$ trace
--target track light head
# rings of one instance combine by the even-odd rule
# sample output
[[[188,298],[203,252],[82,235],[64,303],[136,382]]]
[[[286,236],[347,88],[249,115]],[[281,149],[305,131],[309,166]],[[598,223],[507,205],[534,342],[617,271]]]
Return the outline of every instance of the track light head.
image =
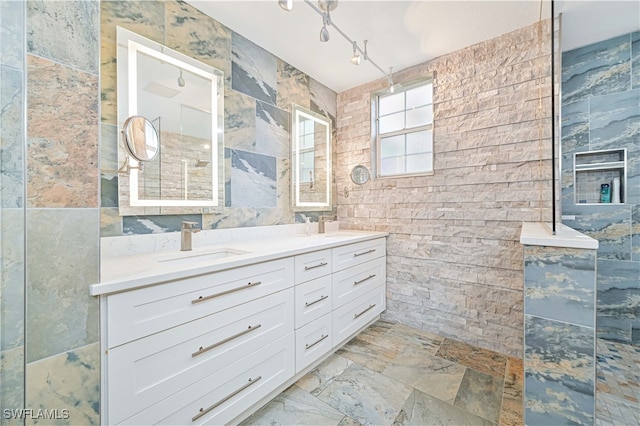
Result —
[[[184,78],[183,79],[182,69],[180,69],[180,74],[178,80],[177,80],[179,88],[180,87],[185,87],[185,83],[186,85]]]
[[[333,10],[337,7],[338,3],[338,0],[318,0],[318,7],[325,12],[328,12]]]
[[[293,0],[278,0],[278,4],[283,10],[287,11],[291,11],[293,7]]]
[[[361,63],[362,59],[362,58],[358,52],[357,51],[357,44],[354,40],[353,45],[353,55],[351,58],[351,63],[355,65],[359,65]]]
[[[330,40],[330,34],[327,28],[326,27],[324,24],[320,31],[320,41],[322,42],[326,42]]]

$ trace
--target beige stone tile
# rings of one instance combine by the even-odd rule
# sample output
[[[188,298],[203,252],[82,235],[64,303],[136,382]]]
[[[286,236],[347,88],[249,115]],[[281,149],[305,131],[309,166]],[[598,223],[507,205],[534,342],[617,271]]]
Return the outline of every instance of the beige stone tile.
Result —
[[[484,349],[472,346],[463,342],[459,342],[449,339],[445,339],[436,354],[437,356],[466,366],[476,370],[502,379],[505,373],[507,358],[503,355]]]

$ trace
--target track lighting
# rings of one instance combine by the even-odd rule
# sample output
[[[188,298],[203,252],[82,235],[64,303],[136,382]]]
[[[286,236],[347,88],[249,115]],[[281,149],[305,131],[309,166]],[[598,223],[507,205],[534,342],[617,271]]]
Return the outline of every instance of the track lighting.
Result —
[[[367,40],[363,40],[364,50],[360,49],[355,41],[348,37],[332,20],[330,14],[338,5],[338,0],[318,0],[316,5],[310,0],[303,1],[317,13],[322,16],[323,24],[319,36],[321,42],[327,42],[331,38],[327,26],[331,26],[345,39],[353,46],[353,54],[350,60],[354,65],[358,65],[362,63],[362,59],[369,62],[388,78],[389,90],[392,93],[400,88],[400,84],[394,84],[392,79],[391,70],[388,74],[376,63],[369,57],[367,50]],[[293,0],[278,0],[279,7],[287,11],[291,11],[293,6]]]
[[[323,15],[323,27],[321,28],[320,35],[320,40],[321,42],[325,42],[329,41],[330,37],[329,30],[328,32],[327,25],[331,25],[330,17],[329,16],[329,12],[325,12]]]
[[[283,10],[287,11],[291,11],[293,7],[293,0],[278,0],[278,4]]]
[[[357,51],[357,44],[355,40],[353,43],[353,55],[351,59],[351,62],[355,65],[360,65],[362,58],[360,55]]]
[[[183,72],[181,68],[180,70],[180,74],[178,80],[177,80],[179,88],[180,87],[184,87],[185,85],[185,81],[182,74]]]

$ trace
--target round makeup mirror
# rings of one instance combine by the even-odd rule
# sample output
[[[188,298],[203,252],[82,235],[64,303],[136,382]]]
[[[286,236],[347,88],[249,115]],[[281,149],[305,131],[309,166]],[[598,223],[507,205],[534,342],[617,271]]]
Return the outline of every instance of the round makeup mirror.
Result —
[[[352,169],[351,174],[351,180],[356,184],[361,185],[365,183],[369,180],[370,176],[369,170],[365,166],[361,165],[357,165]]]
[[[158,155],[159,149],[159,139],[157,131],[151,122],[142,116],[131,116],[125,121],[122,132],[124,141],[124,145],[129,155],[138,161],[143,162],[151,161]]]

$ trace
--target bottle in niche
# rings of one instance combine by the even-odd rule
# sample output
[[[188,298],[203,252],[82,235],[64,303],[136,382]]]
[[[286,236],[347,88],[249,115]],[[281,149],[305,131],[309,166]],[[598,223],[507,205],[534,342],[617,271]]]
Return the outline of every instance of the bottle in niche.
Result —
[[[614,203],[621,203],[620,190],[620,179],[619,177],[615,177],[613,178],[612,187],[611,202]]]
[[[601,187],[600,198],[600,202],[603,203],[610,203],[611,201],[610,185],[608,184],[602,184]]]

